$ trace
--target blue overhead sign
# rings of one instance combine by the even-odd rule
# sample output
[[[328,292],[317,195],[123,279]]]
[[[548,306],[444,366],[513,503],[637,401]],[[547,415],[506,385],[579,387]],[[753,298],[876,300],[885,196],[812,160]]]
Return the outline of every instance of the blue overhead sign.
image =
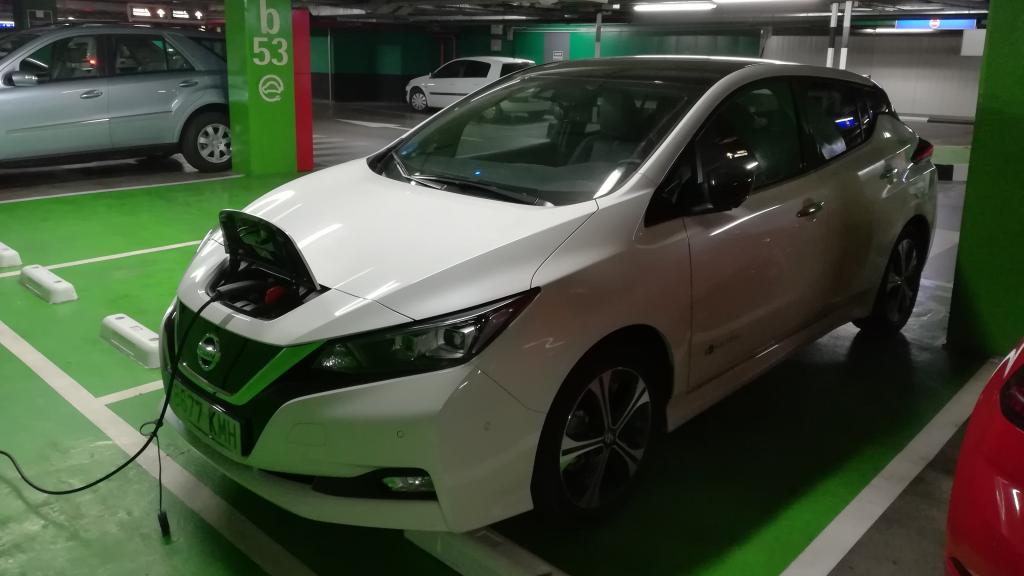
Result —
[[[0,29],[12,29],[16,26],[15,25],[13,21],[1,20],[0,21]]]
[[[921,29],[946,30],[971,30],[977,28],[977,20],[971,19],[942,19],[936,18],[931,20],[923,19],[896,20],[896,29],[918,30]]]

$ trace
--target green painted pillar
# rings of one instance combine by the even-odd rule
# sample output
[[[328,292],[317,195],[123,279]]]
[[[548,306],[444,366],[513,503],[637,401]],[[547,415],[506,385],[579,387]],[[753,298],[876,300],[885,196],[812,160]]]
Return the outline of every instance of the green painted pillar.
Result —
[[[57,5],[56,0],[13,0],[12,9],[16,29],[23,30],[33,26],[39,27],[56,23],[57,13]]]
[[[989,355],[1003,354],[1024,335],[1024,187],[1020,182],[1020,153],[1024,113],[1024,44],[1019,36],[1024,27],[1024,3],[1020,0],[991,0],[986,45],[982,64],[977,113],[967,186],[949,328],[949,342],[961,350]]]
[[[296,172],[296,131],[291,6],[290,0],[226,0],[225,5],[229,100],[232,137],[233,167],[235,171],[251,175]]]

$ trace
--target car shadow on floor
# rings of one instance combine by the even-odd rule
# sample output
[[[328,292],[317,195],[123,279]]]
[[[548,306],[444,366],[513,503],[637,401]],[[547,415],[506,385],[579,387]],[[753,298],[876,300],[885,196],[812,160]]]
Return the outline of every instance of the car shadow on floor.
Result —
[[[533,512],[499,524],[499,531],[570,574],[777,574],[936,413],[981,363],[952,355],[938,345],[944,332],[948,295],[924,289],[913,321],[900,336],[877,339],[846,325],[810,345],[740,391],[674,431],[659,448],[631,500],[602,523],[586,527],[564,527],[545,522]]]

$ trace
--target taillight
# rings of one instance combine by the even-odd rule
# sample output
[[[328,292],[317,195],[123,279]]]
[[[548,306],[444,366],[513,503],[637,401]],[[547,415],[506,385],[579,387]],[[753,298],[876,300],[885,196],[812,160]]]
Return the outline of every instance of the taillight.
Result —
[[[1003,386],[1000,396],[1000,402],[1003,414],[1008,420],[1020,429],[1024,430],[1024,369],[1019,369]]]
[[[913,163],[918,163],[931,158],[934,151],[934,146],[928,141],[922,138],[919,138],[917,146],[913,153],[912,158]]]

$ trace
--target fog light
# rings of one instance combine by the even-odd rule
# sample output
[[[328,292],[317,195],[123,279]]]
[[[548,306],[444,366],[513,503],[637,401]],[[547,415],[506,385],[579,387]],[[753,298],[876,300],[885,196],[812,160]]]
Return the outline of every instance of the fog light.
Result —
[[[394,492],[407,493],[425,493],[434,492],[434,486],[432,480],[429,476],[395,476],[391,477],[386,477],[382,479],[383,484],[389,489]]]

